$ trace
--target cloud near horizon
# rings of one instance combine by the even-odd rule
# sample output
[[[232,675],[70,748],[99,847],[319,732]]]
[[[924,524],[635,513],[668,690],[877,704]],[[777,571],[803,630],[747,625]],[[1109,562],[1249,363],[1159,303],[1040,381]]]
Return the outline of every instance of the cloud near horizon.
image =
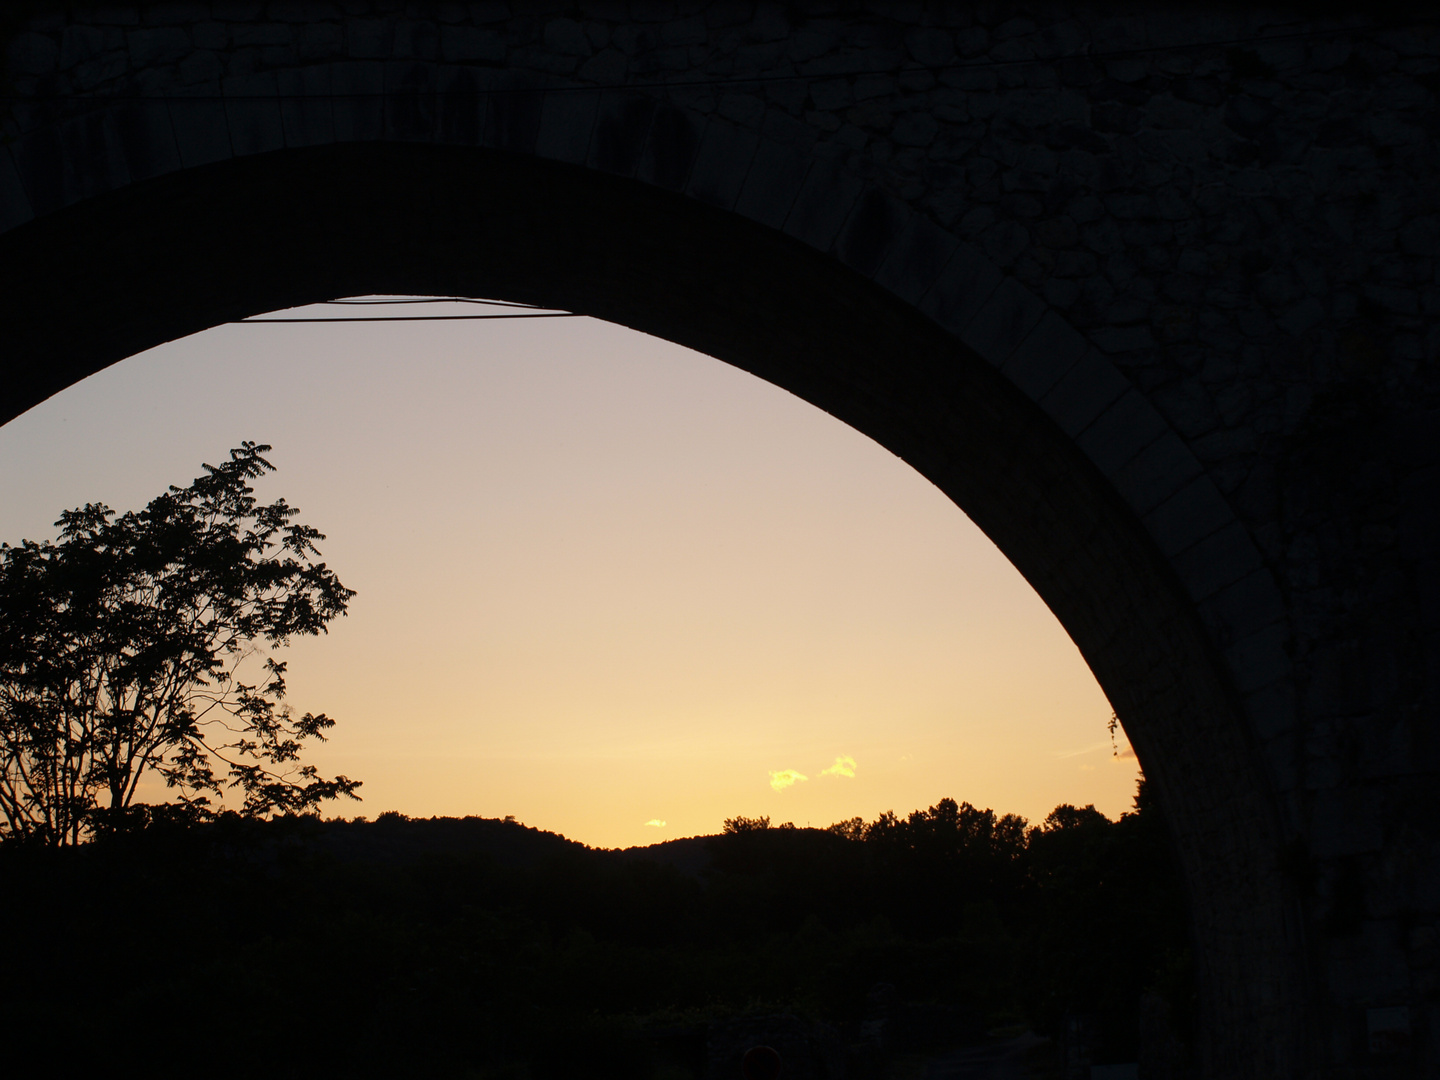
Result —
[[[769,774],[771,787],[778,792],[799,782],[807,781],[808,777],[793,769],[771,770]]]
[[[855,777],[857,764],[855,759],[847,755],[836,756],[834,764],[822,771],[821,776],[837,776],[851,778]]]
[[[1081,749],[1069,751],[1053,751],[1052,756],[1059,759],[1067,759],[1093,753],[1103,749],[1111,749],[1111,743],[1107,741],[1103,742],[1098,742]]]
[[[657,819],[651,819],[644,824],[647,826],[661,828],[666,827],[667,823],[665,820]]]

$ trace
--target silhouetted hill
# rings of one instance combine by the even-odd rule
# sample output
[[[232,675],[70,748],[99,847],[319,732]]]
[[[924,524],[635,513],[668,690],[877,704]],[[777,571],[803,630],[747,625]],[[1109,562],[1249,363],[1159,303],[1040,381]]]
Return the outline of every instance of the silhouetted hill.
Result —
[[[506,867],[526,867],[556,859],[603,854],[564,836],[506,820],[475,817],[410,818],[387,814],[374,821],[317,821],[314,832],[304,840],[316,850],[343,860],[390,864],[409,862],[429,856],[458,857],[481,857]]]
[[[66,1074],[104,1071],[109,1051],[163,1016],[170,1063],[202,1061],[213,1077],[523,1077],[550,1080],[597,1077],[597,1059],[638,1080],[706,1077],[711,1060],[756,1037],[809,1039],[814,1055],[838,1054],[851,1080],[880,1080],[892,1059],[1020,1022],[1054,1033],[1082,1022],[1097,1061],[1136,1061],[1141,1003],[1186,1038],[1195,1012],[1182,894],[1166,849],[1164,821],[1140,791],[1134,812],[1113,823],[1091,808],[1059,807],[1038,827],[952,801],[837,832],[744,822],[738,830],[604,851],[507,819],[382,816],[374,821],[286,817],[263,821],[228,814],[203,824],[151,811],[91,844],[61,850],[0,844],[0,919],[11,929],[6,962],[17,975],[0,993],[0,1041],[17,1046],[69,1046],[77,1029],[88,1034]],[[102,969],[125,970],[122,994],[75,994],[76,980]]]
[[[801,872],[817,864],[858,855],[860,849],[834,833],[821,829],[788,827],[764,829],[751,832],[704,835],[677,839],[640,847],[633,847],[614,852],[627,861],[649,861],[671,866],[690,877],[703,878],[709,872],[756,874]]]
[[[713,865],[709,844],[716,837],[707,835],[675,839],[644,846],[637,846],[618,850],[614,853],[626,861],[649,861],[671,866],[691,877],[700,877]]]

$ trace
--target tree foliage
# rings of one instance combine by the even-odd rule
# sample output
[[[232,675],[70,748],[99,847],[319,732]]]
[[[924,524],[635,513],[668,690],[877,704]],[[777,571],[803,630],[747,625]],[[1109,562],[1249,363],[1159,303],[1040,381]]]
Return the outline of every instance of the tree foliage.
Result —
[[[340,794],[354,798],[359,782],[340,776],[326,780],[299,759],[303,745],[334,725],[323,712],[295,717],[284,703],[286,665],[271,652],[295,636],[322,634],[354,595],[317,556],[321,532],[293,520],[298,512],[283,499],[261,506],[249,482],[274,468],[262,455],[271,447],[247,442],[185,488],[172,487],[139,511],[119,515],[101,503],[63,512],[56,541],[0,545],[0,806],[5,836],[50,845],[69,845],[131,813],[138,785],[147,772],[158,774],[192,815],[204,816],[210,797],[239,792],[247,815],[303,811]]]
[[[723,826],[723,833],[727,835],[749,833],[767,830],[771,828],[769,815],[752,818],[738,815],[733,818],[724,819]]]
[[[1078,1021],[1094,1064],[1141,1061],[1143,1001],[1158,993],[1184,1035],[1193,1031],[1195,1001],[1184,900],[1162,820],[1142,789],[1133,811],[1112,822],[1090,807],[1059,807],[1012,846],[999,816],[951,799],[890,821],[917,824],[919,842],[888,846],[843,829],[755,828],[628,851],[600,851],[508,820],[412,818],[391,811],[370,822],[278,814],[262,821],[223,813],[200,825],[153,820],[148,828],[65,851],[0,844],[0,925],[25,928],[6,941],[11,978],[0,985],[0,1041],[21,1059],[64,1044],[69,1074],[113,1072],[115,1049],[165,1017],[165,1053],[146,1066],[155,1076],[190,1074],[202,1059],[207,1077],[300,1076],[672,1080],[706,1077],[707,1025],[786,1014],[823,1022],[846,1044],[845,1077],[894,1076],[924,1055],[984,1040],[986,1031],[1020,1022],[1071,1042]],[[113,968],[127,973],[119,993],[76,993],[77,974]],[[1015,871],[978,878],[949,869],[998,857]],[[839,1075],[793,1061],[795,1075]]]

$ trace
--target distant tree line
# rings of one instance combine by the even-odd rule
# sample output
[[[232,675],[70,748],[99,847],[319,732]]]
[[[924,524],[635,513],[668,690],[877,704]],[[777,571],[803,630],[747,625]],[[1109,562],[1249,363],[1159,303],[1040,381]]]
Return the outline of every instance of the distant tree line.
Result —
[[[203,823],[154,806],[78,848],[0,844],[0,917],[13,929],[6,948],[10,977],[0,989],[0,1036],[17,1058],[64,1049],[71,1072],[103,1068],[116,1047],[152,1037],[164,1041],[147,1070],[154,1076],[188,1073],[198,1061],[210,1076],[685,1077],[699,1072],[658,1071],[647,1039],[759,1013],[809,1017],[855,1048],[874,1019],[876,987],[893,987],[894,1053],[1021,1023],[1050,1034],[1080,1015],[1093,1031],[1095,1060],[1136,1060],[1140,997],[1163,998],[1182,1033],[1193,1008],[1183,898],[1169,858],[1163,822],[1142,785],[1133,811],[1112,822],[1092,808],[1059,807],[1038,826],[946,799],[924,810],[818,830],[735,817],[722,834],[624,852],[595,850],[514,822],[478,819],[408,819],[392,812],[368,823],[283,814],[267,821],[227,812]],[[857,1055],[848,1077],[883,1076],[883,1065]]]
[[[879,913],[907,939],[920,941],[961,940],[979,951],[967,979],[989,971],[988,980],[974,986],[973,1002],[1007,1003],[1039,1028],[1054,1032],[1066,1016],[1086,1019],[1108,1056],[1135,1060],[1140,995],[1158,995],[1180,1039],[1193,1036],[1194,996],[1184,897],[1163,819],[1142,778],[1131,810],[1112,822],[1092,806],[1058,805],[1039,825],[948,798],[903,817],[887,811],[870,822],[858,817],[833,824],[823,832],[848,842],[850,859],[829,852],[828,896],[835,909]],[[795,844],[785,838],[793,824],[772,825],[768,817],[726,819],[716,865],[741,873],[762,874]]]

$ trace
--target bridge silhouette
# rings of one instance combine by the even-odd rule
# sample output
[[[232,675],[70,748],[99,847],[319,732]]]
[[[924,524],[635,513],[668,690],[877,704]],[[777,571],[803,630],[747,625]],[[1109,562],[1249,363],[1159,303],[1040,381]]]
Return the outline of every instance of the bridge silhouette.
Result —
[[[1110,698],[1172,825],[1191,900],[1202,1008],[1201,1071],[1212,1077],[1424,1076],[1440,1069],[1440,820],[1435,813],[1440,677],[1440,416],[1437,412],[1440,36],[1404,7],[1261,8],[1140,5],[797,4],[580,0],[567,4],[199,0],[195,2],[17,5],[7,17],[0,162],[1,421],[128,355],[217,324],[338,297],[381,294],[492,297],[595,316],[674,341],[751,371],[834,414],[902,457],[949,495],[1005,552],[1066,626]]]

